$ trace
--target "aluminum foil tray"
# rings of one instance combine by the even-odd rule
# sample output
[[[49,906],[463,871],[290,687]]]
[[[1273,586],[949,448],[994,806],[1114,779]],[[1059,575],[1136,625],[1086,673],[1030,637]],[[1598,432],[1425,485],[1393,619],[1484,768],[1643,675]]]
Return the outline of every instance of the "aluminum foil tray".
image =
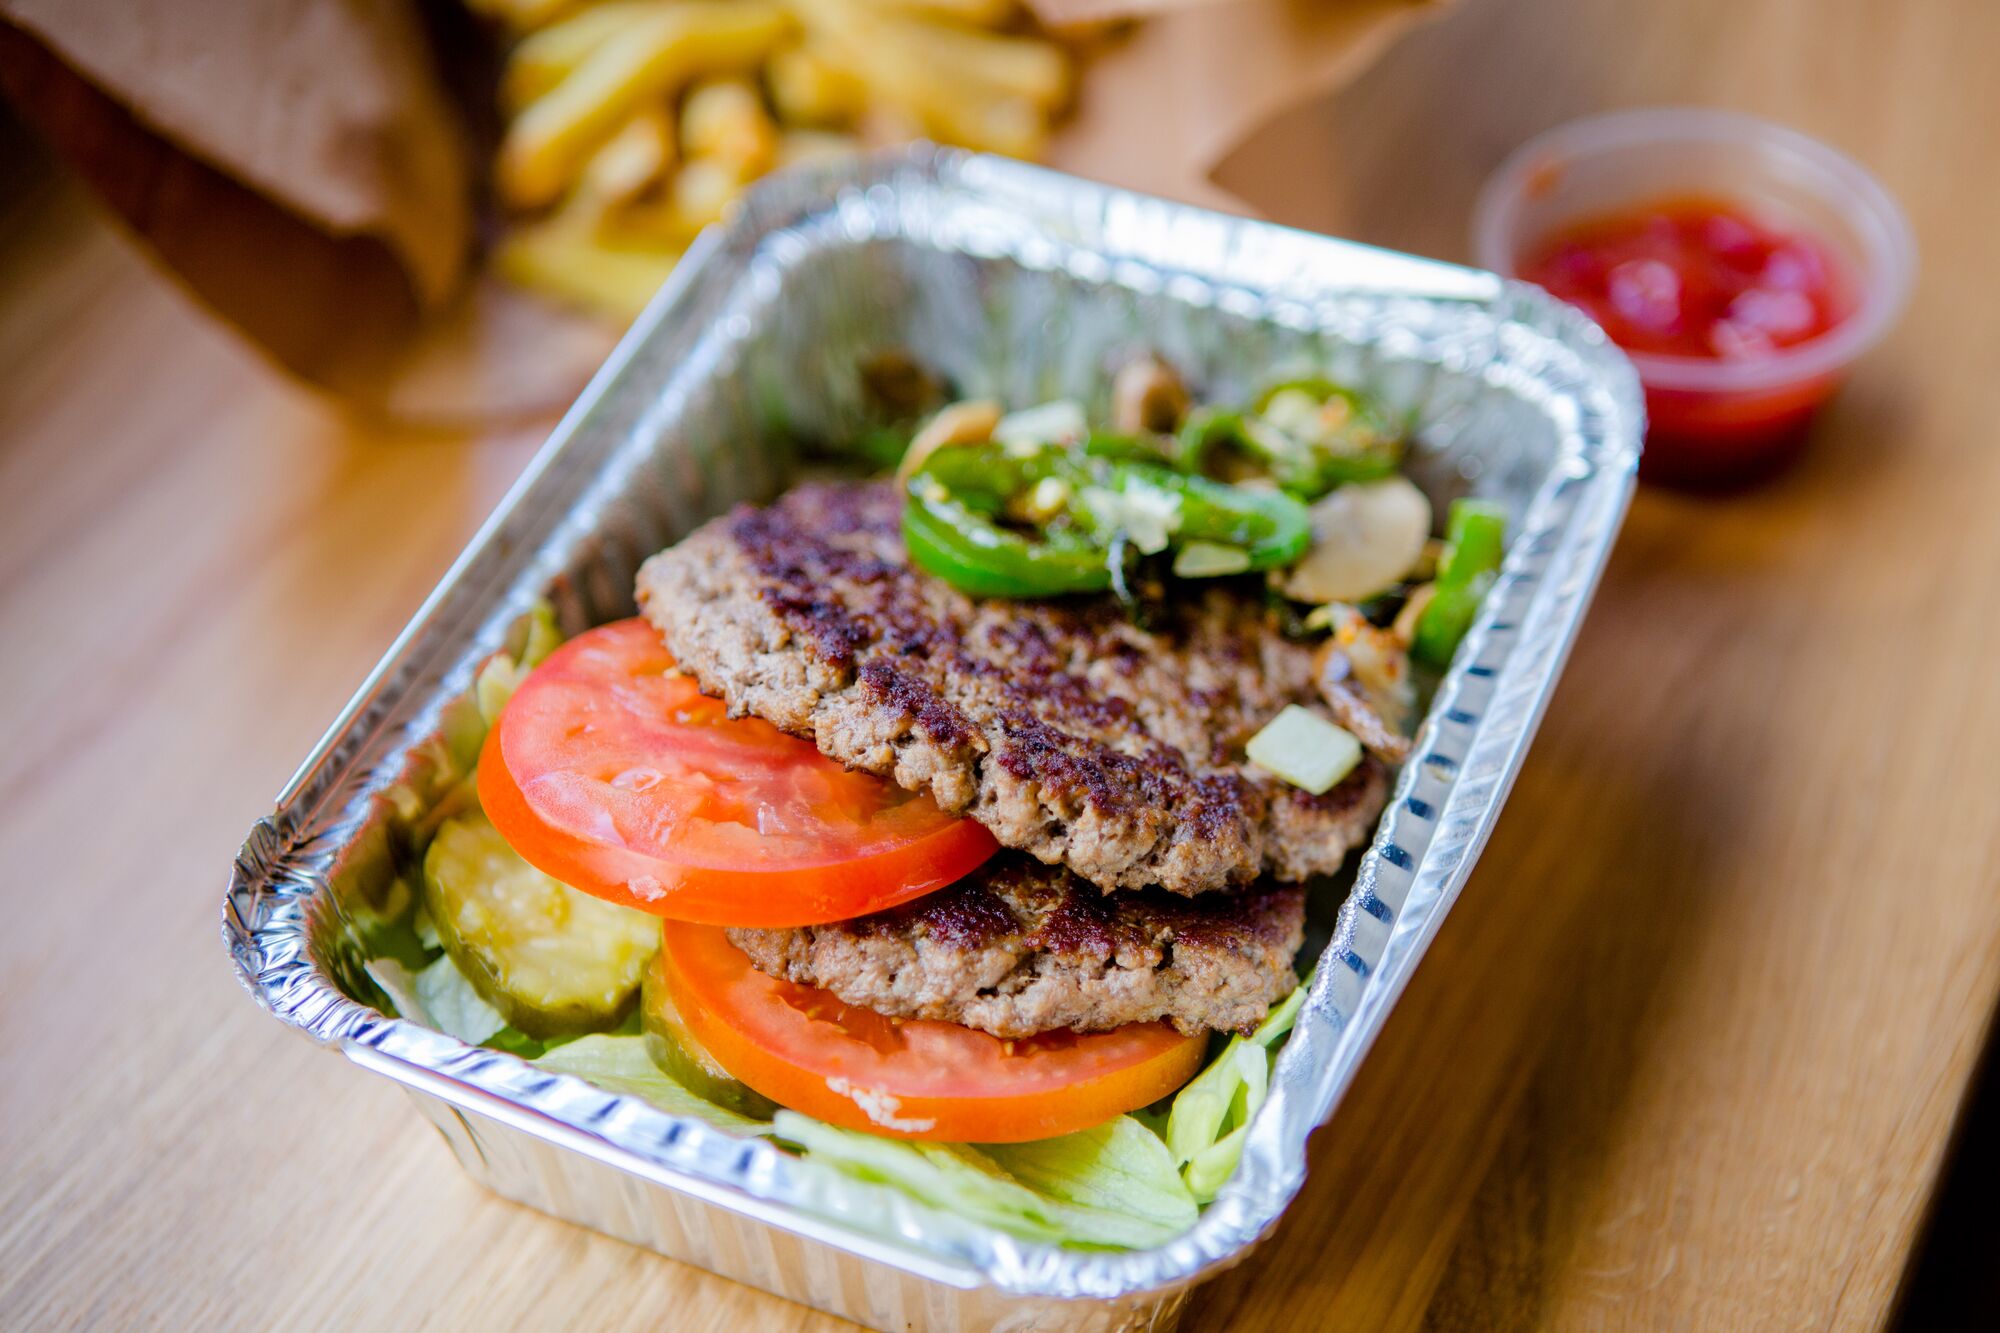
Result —
[[[1328,1119],[1467,876],[1522,760],[1618,528],[1633,484],[1643,412],[1634,375],[1593,324],[1534,290],[1480,273],[1146,198],[998,159],[921,148],[765,184],[730,225],[703,238],[261,821],[237,856],[222,931],[242,981],[262,1006],[304,1035],[405,1086],[473,1175],[505,1197],[880,1329],[1156,1328],[1171,1325],[1190,1286],[1243,1257],[1277,1222],[1305,1179],[1307,1136]],[[545,598],[568,633],[629,613],[638,562],[735,502],[774,496],[816,447],[850,438],[869,418],[857,365],[889,348],[908,349],[960,391],[1024,405],[1066,395],[1103,408],[1109,371],[1143,349],[1163,353],[1206,398],[1243,397],[1277,376],[1314,370],[1365,386],[1414,415],[1420,442],[1410,472],[1437,500],[1472,492],[1503,502],[1515,521],[1504,571],[1434,702],[1320,957],[1316,980],[1232,1180],[1189,1232],[1151,1251],[1081,1252],[1022,1242],[745,1140],[377,1012],[362,970],[369,922],[397,909],[414,826],[437,793],[440,738],[477,668]]]

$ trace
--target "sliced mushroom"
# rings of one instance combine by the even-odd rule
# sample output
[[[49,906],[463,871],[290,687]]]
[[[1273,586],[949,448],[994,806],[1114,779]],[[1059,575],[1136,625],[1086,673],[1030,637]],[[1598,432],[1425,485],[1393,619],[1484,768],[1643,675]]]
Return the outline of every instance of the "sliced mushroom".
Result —
[[[897,470],[897,481],[906,482],[930,456],[942,448],[981,443],[991,439],[993,431],[1002,418],[1002,409],[996,401],[983,399],[955,402],[944,407],[925,424],[912,439]]]
[[[1285,573],[1279,585],[1285,595],[1304,602],[1360,602],[1393,586],[1418,562],[1430,533],[1432,509],[1424,493],[1404,478],[1392,477],[1380,481],[1343,486],[1317,501],[1311,509],[1314,543],[1306,555]]]
[[[1112,426],[1122,434],[1169,433],[1178,428],[1189,407],[1189,395],[1178,374],[1161,359],[1149,357],[1127,365],[1117,373],[1113,383]]]
[[[1418,623],[1436,594],[1436,583],[1426,582],[1414,588],[1397,615],[1390,629],[1390,633],[1405,650],[1414,642]]]
[[[1322,698],[1338,723],[1356,737],[1364,748],[1390,763],[1401,763],[1409,756],[1411,741],[1378,712],[1361,683],[1355,677],[1351,663],[1334,640],[1330,639],[1319,648],[1314,660],[1314,679]]]
[[[895,420],[913,419],[933,411],[944,402],[944,388],[939,379],[903,348],[890,345],[860,359],[856,368],[863,397],[870,410],[886,419]]]
[[[1070,444],[1082,440],[1088,433],[1087,417],[1082,406],[1074,401],[1060,399],[1008,413],[992,427],[991,438],[1003,444],[1037,445],[1042,444]]]

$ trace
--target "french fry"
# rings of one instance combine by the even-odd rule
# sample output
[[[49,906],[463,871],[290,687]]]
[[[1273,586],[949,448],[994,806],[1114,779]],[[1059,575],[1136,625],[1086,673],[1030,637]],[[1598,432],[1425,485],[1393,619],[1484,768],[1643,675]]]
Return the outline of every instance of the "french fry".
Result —
[[[602,204],[628,203],[662,181],[676,158],[675,136],[670,114],[663,103],[640,110],[589,158],[582,171],[581,190]]]
[[[1024,100],[1046,110],[1057,109],[1069,100],[1071,92],[1070,61],[1055,44],[1033,38],[1006,36],[919,20],[885,22],[876,38],[896,48],[901,59],[909,64],[978,84],[996,93]]]
[[[865,146],[857,135],[814,129],[788,129],[780,133],[774,165],[777,169],[808,163],[835,161],[862,152]]]
[[[869,0],[873,6],[891,12],[917,13],[943,17],[962,23],[982,27],[997,27],[1014,18],[1018,8],[1013,0]]]
[[[494,173],[502,199],[517,211],[554,207],[542,220],[516,226],[495,253],[501,273],[571,302],[629,319],[700,230],[723,219],[749,184],[769,170],[858,152],[865,143],[903,141],[919,135],[1013,156],[1037,157],[1045,146],[1052,116],[1072,97],[1074,70],[1065,47],[1018,30],[1019,0],[466,0],[521,33],[502,72],[501,99],[511,114]]]
[[[1048,131],[1046,114],[1033,100],[1005,87],[1008,82],[1019,82],[1019,70],[984,78],[985,67],[962,63],[966,55],[986,55],[985,49],[946,42],[943,50],[915,31],[936,26],[886,18],[859,0],[815,0],[807,12],[812,35],[860,73],[874,98],[890,113],[900,113],[937,138],[964,146],[1013,156],[1036,157],[1045,145]],[[988,40],[974,33],[954,34],[976,41]]]
[[[636,22],[598,47],[556,86],[522,109],[504,134],[496,173],[503,197],[516,207],[531,208],[556,201],[575,180],[585,158],[643,103],[664,97],[700,74],[751,67],[785,37],[791,21],[783,8],[753,0],[686,0]]]
[[[668,195],[676,220],[690,238],[704,227],[723,219],[729,207],[741,193],[746,181],[732,163],[712,158],[699,158],[686,161],[669,184]]]
[[[467,7],[475,12],[501,20],[517,31],[530,31],[543,27],[577,7],[583,0],[467,0]]]
[[[650,197],[606,211],[599,218],[597,234],[608,247],[628,250],[679,251],[692,241],[698,229],[689,229],[664,188],[657,197]]]
[[[776,150],[778,133],[755,86],[738,78],[703,82],[690,89],[681,107],[680,132],[682,150],[689,159],[713,158],[731,165],[742,179],[749,179],[769,168]]]
[[[685,160],[670,176],[657,196],[602,211],[598,224],[598,236],[608,245],[620,248],[684,249],[704,227],[723,219],[748,182],[729,164],[716,159],[700,158]]]
[[[501,75],[500,99],[511,113],[549,92],[606,43],[616,39],[642,19],[659,16],[672,6],[666,0],[609,0],[526,36],[510,51]]]
[[[830,126],[850,121],[866,109],[869,91],[860,76],[816,42],[809,41],[800,45],[783,47],[773,53],[765,68],[765,81],[778,115],[788,123],[806,126]]]
[[[997,95],[981,96],[969,93],[954,99],[935,98],[924,118],[928,131],[940,140],[977,150],[1025,159],[1039,158],[1046,148],[1049,134],[1048,120],[1039,109],[1023,99]]]
[[[656,243],[622,244],[601,236],[593,210],[572,205],[547,218],[514,228],[502,241],[495,254],[496,269],[509,280],[626,322],[635,317],[671,272],[680,255],[680,249]]]

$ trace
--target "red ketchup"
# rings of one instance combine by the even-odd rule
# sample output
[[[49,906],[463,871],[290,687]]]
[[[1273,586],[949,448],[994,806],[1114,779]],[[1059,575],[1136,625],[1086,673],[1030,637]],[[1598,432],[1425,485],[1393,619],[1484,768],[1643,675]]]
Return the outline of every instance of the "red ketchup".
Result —
[[[1641,472],[1650,479],[1691,484],[1736,482],[1769,471],[1795,454],[1813,413],[1838,385],[1835,372],[1808,373],[1804,378],[1752,372],[1833,328],[1854,310],[1848,277],[1825,247],[1812,237],[1771,227],[1728,202],[1705,198],[1677,198],[1571,224],[1523,255],[1519,275],[1588,312],[1635,361],[1645,386],[1650,428]]]

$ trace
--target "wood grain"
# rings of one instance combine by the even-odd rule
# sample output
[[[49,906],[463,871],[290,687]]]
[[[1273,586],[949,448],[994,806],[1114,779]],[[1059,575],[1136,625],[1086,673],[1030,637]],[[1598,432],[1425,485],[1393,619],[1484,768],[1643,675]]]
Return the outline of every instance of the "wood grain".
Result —
[[[1273,162],[1238,161],[1232,180],[1282,167],[1288,190],[1251,199],[1280,218],[1449,257],[1462,255],[1465,210],[1480,177],[1523,134],[1591,108],[1659,101],[1709,102],[1763,112],[1843,145],[1880,173],[1912,213],[1926,270],[1910,315],[1832,411],[1805,466],[1769,489],[1724,501],[1642,495],[1541,737],[1479,869],[1334,1122],[1315,1138],[1313,1179],[1272,1243],[1195,1298],[1191,1327],[1872,1327],[1887,1319],[2000,993],[2000,833],[1990,813],[2000,771],[1996,617],[2000,316],[1990,132],[2000,121],[2000,12],[1985,3],[1470,1],[1322,109],[1295,118]],[[349,418],[282,381],[163,282],[76,195],[9,162],[0,233],[0,893],[9,928],[0,934],[0,1327],[838,1327],[836,1321],[497,1201],[473,1187],[396,1093],[282,1032],[239,993],[217,940],[217,903],[233,847],[524,461],[538,434],[415,437]]]

